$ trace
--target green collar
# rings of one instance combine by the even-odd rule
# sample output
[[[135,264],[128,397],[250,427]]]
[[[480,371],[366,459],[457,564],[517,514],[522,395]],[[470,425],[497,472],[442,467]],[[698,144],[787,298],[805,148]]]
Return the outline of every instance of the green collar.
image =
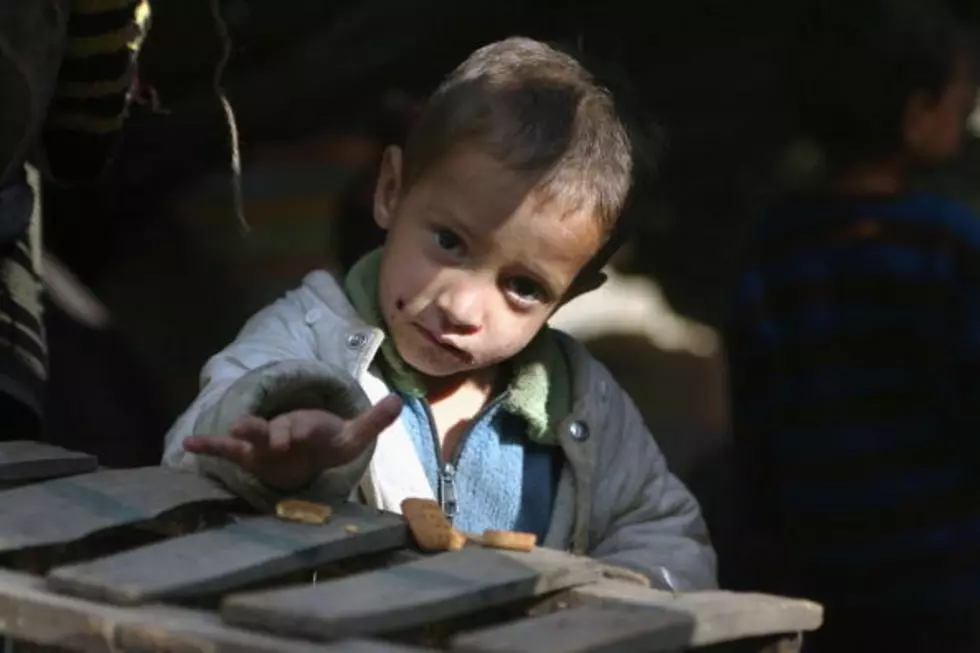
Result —
[[[557,444],[554,428],[571,410],[571,395],[570,370],[556,338],[549,328],[545,327],[528,345],[511,360],[513,375],[502,403],[504,410],[525,420],[528,426],[528,435],[536,443]],[[373,326],[385,329],[378,303],[378,295],[381,249],[377,249],[360,259],[349,272],[344,282],[346,294],[361,318]],[[426,396],[424,379],[404,362],[398,353],[392,339],[386,337],[381,346],[382,359],[387,380],[399,391],[419,397]]]

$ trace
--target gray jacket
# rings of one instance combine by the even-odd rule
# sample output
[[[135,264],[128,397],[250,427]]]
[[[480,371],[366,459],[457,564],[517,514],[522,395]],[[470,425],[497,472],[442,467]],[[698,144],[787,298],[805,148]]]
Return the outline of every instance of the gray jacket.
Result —
[[[639,573],[653,584],[678,590],[710,589],[716,586],[716,560],[697,502],[681,482],[668,471],[665,460],[635,406],[606,369],[573,339],[560,333],[560,343],[572,369],[573,409],[558,426],[558,439],[568,462],[562,471],[551,524],[543,545],[591,556],[616,567]],[[164,464],[214,476],[257,505],[266,505],[277,498],[255,478],[225,461],[183,452],[182,441],[191,434],[224,434],[231,423],[250,413],[269,414],[299,408],[321,408],[351,417],[390,391],[372,364],[385,334],[360,320],[337,281],[324,271],[310,273],[301,286],[256,314],[228,347],[210,359],[202,372],[200,395],[167,434]],[[432,497],[432,491],[402,424],[397,422],[380,436],[375,447],[347,466],[326,471],[304,495],[325,498],[354,495],[381,509],[399,511],[401,499],[411,496]]]

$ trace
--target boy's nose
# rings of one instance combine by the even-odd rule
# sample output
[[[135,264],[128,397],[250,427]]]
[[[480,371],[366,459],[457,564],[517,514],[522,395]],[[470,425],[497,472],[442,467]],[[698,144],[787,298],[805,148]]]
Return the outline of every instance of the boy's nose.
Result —
[[[479,298],[475,292],[450,292],[442,293],[437,303],[442,321],[442,328],[450,332],[465,335],[469,335],[479,332],[481,323]]]

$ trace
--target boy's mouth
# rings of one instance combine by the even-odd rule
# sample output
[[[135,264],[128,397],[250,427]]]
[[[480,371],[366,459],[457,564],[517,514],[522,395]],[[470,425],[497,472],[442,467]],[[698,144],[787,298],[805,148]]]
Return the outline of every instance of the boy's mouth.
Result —
[[[463,350],[450,343],[443,338],[434,334],[427,329],[417,324],[412,324],[424,338],[432,344],[446,351],[456,357],[468,363],[472,360],[472,356]]]

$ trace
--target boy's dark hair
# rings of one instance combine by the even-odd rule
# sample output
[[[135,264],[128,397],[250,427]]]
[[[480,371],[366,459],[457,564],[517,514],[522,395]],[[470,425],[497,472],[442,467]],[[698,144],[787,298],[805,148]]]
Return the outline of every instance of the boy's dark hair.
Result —
[[[972,45],[964,28],[935,0],[811,0],[803,13],[790,71],[790,84],[800,131],[823,149],[830,163],[838,166],[877,161],[904,152],[903,120],[908,101],[917,93],[924,92],[938,98],[954,78],[959,62],[972,51]]]
[[[457,144],[474,144],[510,169],[542,175],[535,189],[576,207],[592,205],[607,236],[612,238],[632,185],[633,155],[629,133],[617,113],[610,93],[573,57],[553,47],[528,38],[513,37],[477,49],[441,83],[407,138],[404,159],[405,181],[409,185]]]

